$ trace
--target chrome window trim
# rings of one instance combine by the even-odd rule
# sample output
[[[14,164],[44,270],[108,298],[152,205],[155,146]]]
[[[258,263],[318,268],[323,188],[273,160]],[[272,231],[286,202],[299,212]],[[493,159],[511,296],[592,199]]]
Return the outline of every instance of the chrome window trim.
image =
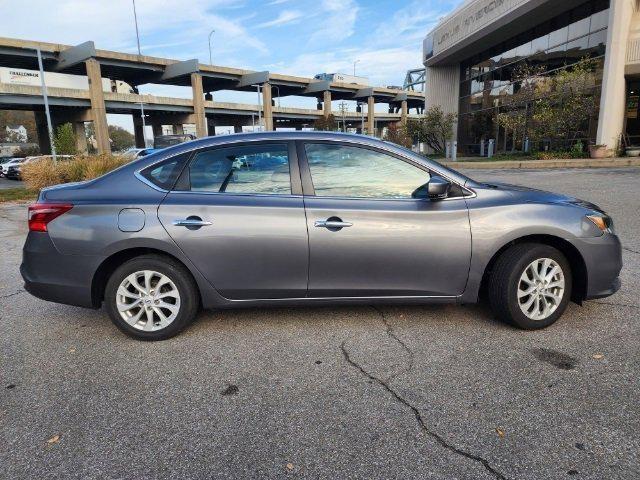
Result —
[[[357,137],[351,137],[338,140],[344,144],[350,144],[366,146],[373,148],[377,148],[384,151],[392,156],[400,157],[417,168],[425,168],[430,172],[432,171],[471,194],[467,196],[448,198],[440,201],[446,201],[475,198],[476,194],[474,191],[443,173],[437,167],[438,163],[432,160],[426,159],[435,164],[435,169],[427,165],[423,165],[401,153],[396,152],[387,147],[387,145],[383,140],[378,144],[373,144],[368,140],[364,140],[360,141]],[[300,140],[306,142],[323,141],[319,139],[309,139],[283,136],[283,139],[255,138],[240,138],[214,145],[200,146],[195,146],[191,149],[177,153],[176,156],[188,153],[192,155],[194,151],[216,147],[224,148],[235,144],[259,142],[274,142],[283,141],[287,142]],[[157,191],[164,193],[169,193],[170,191],[157,186],[143,176],[141,171],[154,166],[171,158],[170,156],[161,158],[133,172],[136,178]],[[319,198],[333,198],[363,200],[376,200],[376,198],[328,197],[316,197]],[[195,193],[206,194],[203,192],[179,191],[173,190],[170,192],[179,193]],[[221,192],[210,192],[211,194],[226,195],[234,195]],[[337,142],[336,138],[330,138],[324,141]],[[401,199],[386,198],[377,200],[403,200]],[[259,195],[274,196],[269,194],[261,194]],[[414,201],[419,199],[403,199]]]
[[[157,191],[164,193],[169,193],[169,190],[164,189],[158,186],[146,178],[140,172],[148,167],[144,167],[144,168],[138,170],[134,172],[134,176],[140,181],[150,187]],[[152,166],[160,162],[156,162],[152,164],[148,166]]]
[[[273,197],[282,198],[303,198],[303,195],[291,194],[268,194],[260,193],[222,192],[196,191],[177,190],[173,190],[167,193],[178,194],[185,194],[208,195],[234,197],[238,196],[243,197],[258,197],[275,198]]]

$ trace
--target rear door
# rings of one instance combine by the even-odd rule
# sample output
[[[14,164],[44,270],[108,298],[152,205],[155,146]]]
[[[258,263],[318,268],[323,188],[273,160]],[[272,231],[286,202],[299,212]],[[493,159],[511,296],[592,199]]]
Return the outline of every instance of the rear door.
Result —
[[[354,144],[307,141],[298,145],[305,196],[310,253],[309,284],[309,297],[392,297],[419,296],[448,297],[462,294],[467,281],[471,254],[471,236],[467,207],[460,187],[454,188],[451,199],[433,202],[421,194],[430,177],[429,169],[379,149]]]
[[[204,149],[194,153],[174,188],[159,207],[159,219],[173,239],[222,296],[231,299],[256,299],[305,297],[308,277],[308,243],[306,223],[295,145],[290,141],[258,142]]]

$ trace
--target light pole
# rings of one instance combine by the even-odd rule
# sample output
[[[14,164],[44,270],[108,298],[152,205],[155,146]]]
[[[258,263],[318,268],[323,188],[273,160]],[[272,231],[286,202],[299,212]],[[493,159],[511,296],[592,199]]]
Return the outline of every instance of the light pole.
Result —
[[[358,60],[357,58],[353,63],[353,75],[356,76],[356,64],[360,62],[359,58]]]
[[[211,43],[211,39],[214,32],[215,34],[215,29],[212,29],[208,36],[209,55],[210,59],[210,65],[212,65],[212,54]]]
[[[134,18],[136,33],[138,55],[141,56],[141,51],[138,26],[135,0],[132,0],[133,6]],[[145,149],[147,145],[146,138],[146,125],[144,107],[142,100],[140,102],[141,115],[142,125],[142,130],[144,147]]]
[[[52,156],[55,163],[57,158],[52,125],[49,106],[47,89],[45,81],[41,50],[38,46],[36,49],[41,80],[42,95],[43,95],[47,124],[47,126]]]

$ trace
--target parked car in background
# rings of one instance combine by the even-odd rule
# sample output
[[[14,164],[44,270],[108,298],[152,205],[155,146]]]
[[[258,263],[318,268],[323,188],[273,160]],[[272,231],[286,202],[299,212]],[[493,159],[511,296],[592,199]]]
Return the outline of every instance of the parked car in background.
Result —
[[[11,158],[5,158],[0,161],[0,177],[6,177],[6,174],[10,166],[18,165],[18,164],[24,160],[24,158],[20,157],[15,157]]]
[[[4,178],[11,178],[9,175],[9,170],[18,166],[23,162],[26,160],[23,158],[12,158],[7,162],[3,163],[0,167],[0,172]]]
[[[22,180],[22,167],[26,164],[34,162],[45,159],[53,159],[53,156],[49,155],[42,155],[40,156],[35,156],[27,157],[16,163],[8,166],[6,176],[8,179],[17,180]],[[57,161],[64,161],[73,158],[73,156],[67,155],[57,155],[56,158]]]
[[[19,157],[0,157],[0,167],[4,164]],[[2,171],[1,167],[0,169],[0,173]]]
[[[621,246],[610,217],[595,205],[570,197],[512,185],[480,183],[406,149],[369,137],[326,132],[270,132],[210,137],[172,147],[135,161],[96,180],[42,189],[36,204],[29,207],[29,228],[20,269],[28,292],[46,300],[93,308],[104,305],[115,325],[127,334],[143,340],[160,340],[176,334],[190,323],[200,308],[228,308],[273,305],[306,305],[388,303],[475,303],[485,290],[496,317],[524,329],[541,329],[556,322],[572,299],[576,302],[609,296],[620,288]]]
[[[122,156],[132,161],[145,156],[146,156],[151,154],[159,150],[152,148],[131,148],[122,153]]]
[[[174,135],[164,135],[158,136],[154,138],[154,149],[161,149],[187,142],[195,139],[195,136],[190,134],[178,134]]]

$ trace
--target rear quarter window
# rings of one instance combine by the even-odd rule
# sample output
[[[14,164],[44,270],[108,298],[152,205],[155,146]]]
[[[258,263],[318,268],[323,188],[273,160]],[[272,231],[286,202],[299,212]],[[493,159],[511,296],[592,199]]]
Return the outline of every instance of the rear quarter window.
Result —
[[[174,186],[184,166],[190,155],[190,153],[184,153],[149,166],[139,172],[147,180],[159,188],[166,190],[171,190]]]

